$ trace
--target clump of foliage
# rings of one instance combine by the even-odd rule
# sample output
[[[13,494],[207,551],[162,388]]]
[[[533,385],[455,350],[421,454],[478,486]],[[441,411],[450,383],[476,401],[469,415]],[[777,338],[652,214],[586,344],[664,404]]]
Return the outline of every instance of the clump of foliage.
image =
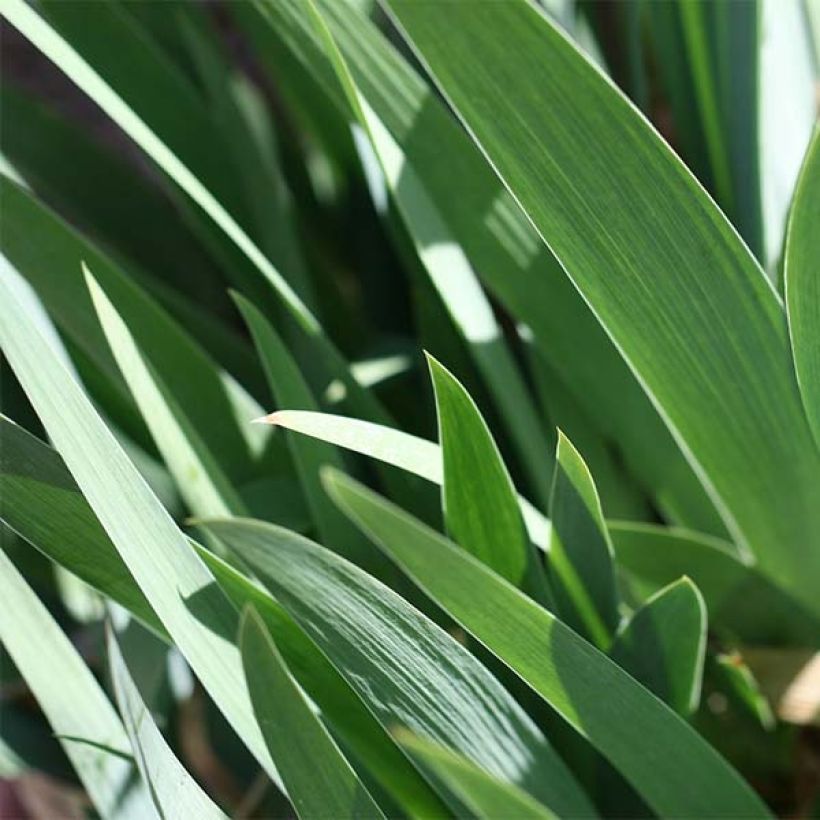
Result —
[[[7,70],[3,88],[0,331],[4,356],[0,460],[3,677],[0,756],[4,775],[21,784],[32,770],[82,789],[60,793],[76,812],[111,817],[346,817],[757,816],[810,813],[818,804],[817,663],[820,623],[820,156],[815,107],[817,9],[800,2],[428,2],[405,0],[256,0],[222,4],[4,0]]]

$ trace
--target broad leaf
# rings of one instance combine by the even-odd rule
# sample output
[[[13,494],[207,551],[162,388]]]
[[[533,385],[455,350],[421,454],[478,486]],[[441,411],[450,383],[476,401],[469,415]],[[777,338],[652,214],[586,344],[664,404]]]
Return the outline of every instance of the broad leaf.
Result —
[[[678,159],[607,80],[529,2],[432,4],[386,0],[389,9],[441,88],[633,370],[713,498],[738,544],[758,557],[762,570],[791,589],[812,609],[820,608],[815,591],[820,580],[820,551],[805,551],[805,539],[820,534],[820,507],[815,496],[820,477],[820,451],[813,444],[787,360],[788,342],[783,305],[746,247]]]
[[[700,698],[706,642],[707,615],[703,598],[695,585],[688,578],[683,578],[661,590],[649,599],[636,611],[618,634],[608,654],[617,663],[681,715],[687,716],[697,709]]]
[[[400,150],[391,163],[398,190],[407,184],[435,203],[448,235],[452,235],[474,269],[511,314],[530,328],[540,349],[573,390],[575,396],[646,486],[651,486],[664,510],[680,522],[721,533],[720,521],[654,409],[581,298],[474,145],[419,74],[352,2],[322,2],[318,4],[363,99],[371,130],[377,130],[376,117]],[[312,22],[309,6],[300,0],[241,4],[237,15],[263,58],[273,54],[294,57],[306,70],[303,78],[290,69],[276,80],[312,79],[345,116],[349,107]]]
[[[252,567],[281,605],[309,635],[387,729],[399,725],[459,751],[489,773],[509,783],[516,784],[559,814],[585,816],[595,812],[574,778],[538,728],[495,678],[460,644],[396,594],[358,568],[297,534],[260,521],[235,520],[206,522],[205,527]]]
[[[792,206],[785,251],[785,290],[794,364],[806,414],[817,443],[820,448],[820,330],[820,238],[817,227],[820,222],[820,129],[817,129],[806,156]]]
[[[286,789],[298,816],[303,819],[337,817],[380,817],[384,816],[330,735],[314,713],[291,674],[259,615],[250,607],[244,612],[240,627],[240,644],[247,683],[256,716],[271,755],[281,773]]]
[[[328,489],[344,510],[437,602],[471,634],[515,672],[616,767],[642,798],[661,816],[739,815],[752,817],[769,816],[766,807],[737,773],[684,721],[613,662],[553,616],[451,542],[375,494],[340,474],[327,472]]]
[[[600,648],[607,650],[620,620],[618,609],[619,599],[616,587],[613,553],[595,484],[580,454],[559,429],[555,472],[550,507],[552,525],[549,555],[549,571],[561,619]]]
[[[153,801],[160,818],[195,817],[205,820],[226,820],[227,816],[219,809],[185,769],[161,734],[140,694],[123,657],[113,631],[108,628],[106,643],[111,674],[118,704],[133,751],[134,757]]]

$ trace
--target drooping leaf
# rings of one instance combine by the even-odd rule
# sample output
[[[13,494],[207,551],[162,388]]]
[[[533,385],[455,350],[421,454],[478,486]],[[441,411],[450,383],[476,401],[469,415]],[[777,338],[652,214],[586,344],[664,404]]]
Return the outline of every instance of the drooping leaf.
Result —
[[[0,416],[0,517],[7,526],[44,552],[57,563],[68,568],[78,577],[110,597],[136,615],[155,632],[164,635],[164,628],[156,616],[119,555],[85,501],[70,474],[52,449],[6,417]],[[104,543],[108,548],[99,548]]]
[[[581,456],[559,429],[555,472],[550,508],[552,526],[549,555],[549,571],[561,619],[605,651],[609,646],[620,619],[612,548],[595,484]]]
[[[345,511],[436,601],[470,633],[514,671],[613,764],[651,808],[661,815],[699,815],[704,813],[749,816],[769,816],[766,807],[729,764],[671,710],[605,656],[552,615],[452,543],[369,490],[338,473],[327,472],[328,489]]]
[[[245,674],[255,714],[272,757],[280,771],[289,796],[299,818],[356,817],[380,817],[384,816],[332,738],[316,716],[297,685],[259,615],[251,607],[244,612],[240,627],[240,644]]]
[[[51,559],[72,572],[101,593],[118,602],[167,641],[168,635],[55,450],[0,416],[0,496],[4,500],[0,510],[4,521]],[[274,634],[287,663],[337,733],[409,817],[443,816],[444,806],[376,720],[325,657],[268,594],[212,553],[194,545],[238,613],[248,605],[254,606]]]
[[[473,400],[456,378],[432,357],[427,357],[435,392],[443,472],[442,494],[446,528],[454,541],[516,586],[522,587],[539,600],[550,600],[540,560],[529,543],[512,480],[489,430]]]
[[[252,567],[268,589],[326,655],[387,729],[400,725],[459,751],[496,778],[517,785],[561,815],[585,816],[595,812],[574,778],[538,728],[515,701],[471,654],[431,621],[382,584],[333,553],[289,531],[262,522],[236,519],[205,522],[205,527]]]
[[[820,444],[820,319],[820,241],[817,226],[820,221],[820,129],[816,129],[805,159],[792,206],[786,242],[785,261],[785,291],[794,365],[806,415],[819,448]]]
[[[106,643],[110,670],[118,705],[133,751],[133,755],[160,818],[195,817],[205,820],[226,820],[227,815],[219,809],[185,769],[161,734],[132,677],[113,632],[109,626]]]
[[[103,817],[128,818],[150,817],[150,805],[145,794],[135,790],[129,795],[129,782],[133,774],[128,737],[114,709],[82,658],[4,552],[0,549],[0,591],[3,601],[3,615],[0,619],[0,636],[3,644],[40,705],[78,774],[95,807]],[[107,747],[117,751],[118,755],[109,754]],[[68,738],[80,738],[88,742],[77,742]]]
[[[687,578],[683,578],[657,592],[636,611],[619,632],[608,654],[617,663],[681,715],[687,716],[697,708],[700,698],[706,642],[707,615],[703,598],[695,585]]]
[[[813,444],[793,378],[787,367],[788,341],[782,304],[752,256],[688,171],[631,106],[534,6],[525,2],[441,5],[385,0],[395,19],[502,179],[537,228],[645,388],[710,493],[739,546],[756,554],[763,572],[793,590],[812,610],[820,607],[815,591],[820,580],[820,551],[805,551],[805,539],[820,534],[820,507],[815,496],[820,476],[820,451]]]
[[[558,816],[522,790],[489,775],[464,756],[444,747],[406,731],[396,731],[397,739],[408,752],[434,771],[472,812],[479,818],[515,817],[524,820],[544,820]]]
[[[705,535],[675,528],[666,528],[658,525],[610,522],[609,529],[619,567],[627,571],[631,580],[637,581],[641,592],[648,597],[686,574],[696,584],[707,605],[710,627],[727,633],[748,643],[771,646],[820,646],[820,619],[781,588],[773,583],[752,564],[741,559],[731,544]]]

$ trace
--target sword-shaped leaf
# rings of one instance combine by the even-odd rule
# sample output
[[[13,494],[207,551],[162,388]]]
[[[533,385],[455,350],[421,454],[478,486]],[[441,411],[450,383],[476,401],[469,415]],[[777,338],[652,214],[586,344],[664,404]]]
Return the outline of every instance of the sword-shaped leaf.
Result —
[[[327,487],[339,505],[441,606],[471,634],[515,672],[614,765],[659,816],[698,816],[705,814],[768,816],[767,808],[730,765],[669,708],[614,663],[552,615],[451,542],[363,486],[342,475],[328,471]]]
[[[240,626],[239,641],[246,678],[255,714],[272,757],[280,771],[289,796],[298,816],[303,819],[362,817],[383,818],[383,814],[303,695],[260,616],[250,607],[244,612]]]
[[[820,482],[820,450],[814,446],[788,359],[788,336],[782,304],[754,258],[687,169],[627,101],[535,7],[527,2],[437,4],[384,0],[401,29],[492,164],[623,355],[711,495],[740,548],[755,554],[763,571],[798,595],[809,608],[819,610],[820,550],[805,550],[806,539],[820,535],[820,510],[815,491]]]

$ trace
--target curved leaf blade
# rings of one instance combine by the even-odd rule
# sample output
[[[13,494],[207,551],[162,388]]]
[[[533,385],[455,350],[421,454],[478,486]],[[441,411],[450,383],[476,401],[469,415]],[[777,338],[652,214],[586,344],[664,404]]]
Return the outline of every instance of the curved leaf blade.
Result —
[[[4,602],[0,628],[1,641],[39,703],[78,774],[94,806],[105,817],[129,817],[127,788],[133,772],[128,737],[113,707],[81,657],[6,554],[0,549],[0,593]],[[152,815],[146,794],[146,802],[133,806],[130,816],[136,819]]]
[[[552,526],[549,556],[549,571],[562,620],[603,650],[608,648],[620,621],[618,592],[616,586],[613,553],[595,484],[582,457],[559,429],[554,480],[550,508]]]
[[[820,323],[820,238],[817,227],[820,222],[820,128],[817,128],[808,150],[798,182],[788,226],[785,255],[785,292],[794,364],[807,418],[820,449]]]
[[[700,699],[706,644],[707,613],[703,598],[695,585],[687,578],[682,578],[658,592],[642,605],[619,632],[608,654],[618,664],[681,715],[689,715],[697,709]]]
[[[378,581],[335,554],[294,533],[264,522],[235,519],[204,522],[203,526],[251,566],[276,599],[300,625],[356,691],[386,729],[399,725],[460,751],[492,775],[519,786],[560,814],[587,816],[595,811],[565,765],[527,714],[475,658],[435,624]]]
[[[547,820],[558,816],[533,799],[525,792],[507,783],[492,777],[468,759],[440,745],[419,737],[405,730],[395,732],[399,743],[413,756],[432,769],[456,795],[479,818],[515,817],[521,820]]]
[[[734,770],[699,735],[664,704],[610,660],[549,613],[442,536],[346,476],[328,471],[327,486],[335,500],[427,593],[552,706],[572,726],[606,757],[660,816],[711,815],[769,817],[767,808]]]
[[[812,610],[820,607],[815,591],[820,580],[820,552],[804,550],[805,539],[820,534],[820,507],[815,496],[820,477],[820,451],[813,445],[788,361],[788,340],[782,305],[764,274],[733,229],[682,164],[626,100],[534,6],[526,2],[437,4],[384,0],[389,9],[509,190],[513,193],[631,367],[714,500],[739,546],[755,553],[764,571],[795,591]]]
[[[297,685],[260,617],[251,607],[244,611],[240,626],[240,644],[244,670],[255,714],[271,755],[279,770],[297,814],[303,820],[333,817],[365,817],[384,818],[383,814],[330,735],[312,711]]]

